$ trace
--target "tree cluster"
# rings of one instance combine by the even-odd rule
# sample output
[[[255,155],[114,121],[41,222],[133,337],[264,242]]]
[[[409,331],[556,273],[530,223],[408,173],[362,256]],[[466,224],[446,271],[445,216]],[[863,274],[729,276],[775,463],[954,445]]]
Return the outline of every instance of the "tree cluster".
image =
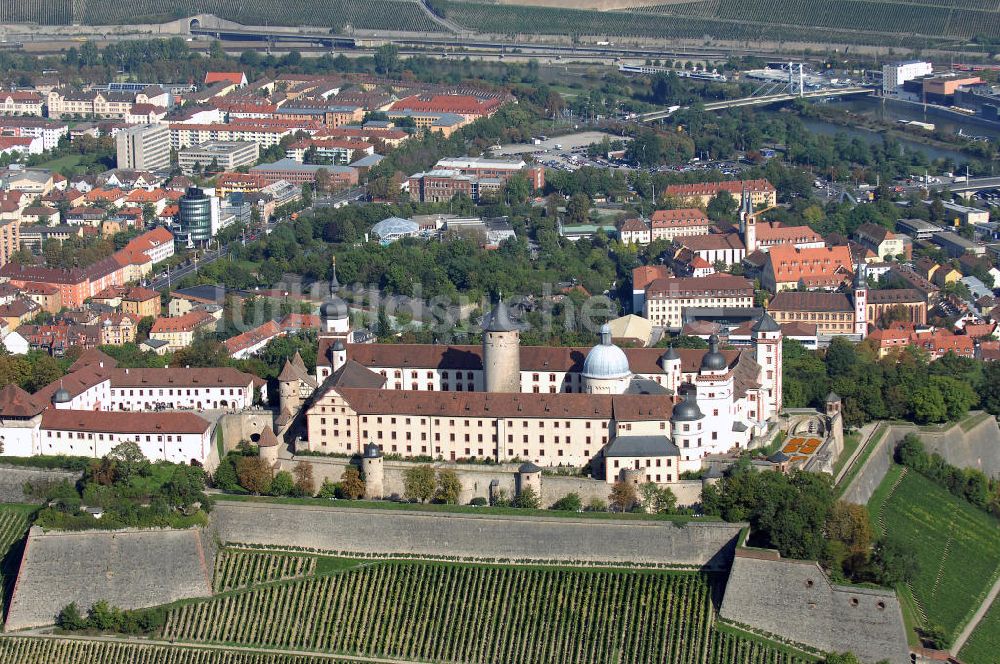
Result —
[[[798,342],[787,340],[783,343],[784,381],[784,401],[786,407],[822,407],[826,396],[831,390],[842,398],[845,426],[856,427],[873,420],[896,419],[927,423],[941,422],[959,419],[980,402],[980,390],[990,395],[997,390],[986,382],[982,363],[950,353],[931,363],[926,352],[911,346],[894,352],[881,359],[871,342],[855,344],[841,337],[835,337],[826,351],[808,351]],[[985,402],[991,406],[1000,405],[990,398]],[[989,376],[997,372],[991,367]]]
[[[204,521],[205,512],[211,508],[211,502],[205,492],[205,472],[199,467],[161,461],[153,463],[146,459],[136,443],[126,442],[118,445],[104,457],[91,461],[78,485],[63,482],[45,487],[41,496],[50,504],[38,514],[36,522],[44,527],[63,529],[113,529],[127,527],[183,527]],[[82,510],[83,506],[103,509],[103,514],[98,518]]]
[[[895,449],[895,461],[917,472],[945,488],[954,495],[965,500],[975,506],[1000,518],[1000,481],[991,478],[978,469],[957,467],[948,463],[943,457],[936,453],[928,454],[918,436],[912,433],[906,435]]]
[[[750,525],[750,545],[777,549],[783,557],[821,561],[834,578],[892,586],[913,577],[917,568],[914,555],[893,540],[876,540],[866,508],[836,500],[830,475],[798,471],[788,473],[756,471],[745,461],[732,466],[719,484],[705,487],[702,498],[704,513],[721,517],[727,521],[747,521]]]

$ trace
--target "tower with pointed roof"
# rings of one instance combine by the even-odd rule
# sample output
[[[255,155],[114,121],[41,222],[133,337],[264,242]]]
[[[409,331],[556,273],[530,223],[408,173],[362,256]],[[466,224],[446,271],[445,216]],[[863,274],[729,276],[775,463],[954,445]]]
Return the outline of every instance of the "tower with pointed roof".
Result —
[[[756,416],[758,421],[762,422],[780,413],[783,405],[782,384],[781,379],[783,368],[782,340],[783,336],[781,327],[767,311],[751,327],[751,337],[757,362],[761,368],[761,400]]]
[[[854,289],[855,327],[854,332],[863,339],[867,337],[868,333],[867,308],[867,298],[868,290],[866,265],[862,259],[856,264],[854,279]]]
[[[659,357],[659,364],[665,375],[665,387],[675,393],[678,393],[682,381],[681,360],[681,356],[671,344],[664,353]]]
[[[742,191],[740,218],[740,228],[746,250],[748,255],[757,249],[756,226],[756,215],[753,208],[752,196],[744,183]]]
[[[520,366],[519,330],[513,321],[507,304],[500,297],[493,309],[483,321],[482,356],[485,391],[490,392],[518,393],[521,391]]]

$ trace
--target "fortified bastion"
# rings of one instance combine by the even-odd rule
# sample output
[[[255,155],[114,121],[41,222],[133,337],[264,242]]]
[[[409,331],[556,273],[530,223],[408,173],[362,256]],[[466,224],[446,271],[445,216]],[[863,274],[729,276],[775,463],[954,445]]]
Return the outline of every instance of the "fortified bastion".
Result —
[[[164,604],[182,599],[211,596],[212,549],[203,542],[203,529],[170,530],[166,529],[70,532],[44,531],[37,526],[30,528],[5,625],[6,631],[53,624],[59,611],[73,601],[84,612],[96,601],[103,600],[124,609],[134,609]]]
[[[909,663],[909,651],[901,608],[894,591],[852,586],[834,585],[816,562],[784,559],[774,550],[740,548],[736,551],[726,587],[720,615],[724,619],[827,652],[851,651],[863,662],[870,664],[884,660],[894,664]]]
[[[660,564],[721,569],[729,567],[739,532],[747,524],[710,521],[677,522],[529,516],[522,517],[466,513],[439,513],[385,509],[347,508],[219,501],[210,516],[214,535],[223,543],[240,543],[279,547],[294,547],[363,555],[399,555],[510,560],[582,561],[615,563]]]

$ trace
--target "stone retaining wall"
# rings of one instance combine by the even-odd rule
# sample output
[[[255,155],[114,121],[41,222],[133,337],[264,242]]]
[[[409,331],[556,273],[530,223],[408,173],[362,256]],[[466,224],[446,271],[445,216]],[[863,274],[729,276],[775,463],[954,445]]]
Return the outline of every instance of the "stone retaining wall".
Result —
[[[663,564],[724,568],[729,564],[739,531],[746,524],[714,522],[694,522],[682,525],[666,521],[617,521],[610,519],[581,519],[554,517],[526,517],[406,511],[399,510],[300,506],[219,501],[212,513],[211,524],[219,541],[274,546],[287,546],[363,554],[403,554],[438,557]]]
[[[515,496],[517,465],[507,464],[493,466],[470,464],[433,463],[434,468],[447,468],[456,472],[462,484],[462,491],[459,498],[460,503],[467,504],[475,497],[489,498],[489,485],[495,480],[508,497]],[[595,499],[607,503],[612,486],[603,481],[581,476],[542,475],[541,506],[547,508],[569,493],[574,492],[580,495],[584,505]],[[291,472],[298,462],[311,463],[317,488],[325,479],[338,483],[344,470],[350,463],[350,459],[337,457],[297,456],[290,459],[279,459],[281,469]],[[386,497],[404,495],[404,472],[418,463],[387,460],[384,465],[384,489]],[[681,481],[675,484],[668,485],[677,497],[679,506],[687,506],[700,502],[702,481]]]
[[[53,624],[59,611],[73,601],[83,612],[100,599],[127,610],[160,605],[187,598],[206,597],[212,594],[211,577],[214,564],[210,547],[204,546],[202,529],[172,530],[133,530],[68,532],[56,531],[46,532],[34,526],[28,536],[5,625],[7,631]]]
[[[833,585],[816,562],[783,559],[774,551],[740,549],[735,556],[727,584],[720,614],[724,619],[828,652],[853,652],[862,662],[873,664],[884,659],[892,664],[903,664],[909,661],[909,652],[901,608],[894,591]]]
[[[41,487],[58,483],[64,480],[74,483],[82,477],[80,472],[61,470],[53,470],[0,464],[0,502],[9,503],[41,502],[39,499],[26,495],[24,489],[26,484]]]
[[[890,468],[896,446],[908,433],[915,433],[921,438],[928,453],[937,453],[943,456],[948,463],[961,467],[978,469],[993,477],[1000,477],[1000,429],[995,418],[990,417],[977,424],[966,433],[959,424],[937,431],[922,430],[913,424],[885,424],[886,431],[869,456],[864,465],[844,491],[843,499],[848,502],[864,505],[868,502]]]

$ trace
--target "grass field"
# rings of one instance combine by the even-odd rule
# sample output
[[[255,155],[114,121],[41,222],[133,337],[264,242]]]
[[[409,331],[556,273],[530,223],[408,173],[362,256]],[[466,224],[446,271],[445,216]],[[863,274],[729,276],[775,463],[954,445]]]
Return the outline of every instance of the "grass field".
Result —
[[[1000,571],[1000,523],[994,518],[964,501],[915,472],[893,465],[868,505],[877,529],[900,541],[914,552],[920,568],[910,587],[916,606],[916,615],[910,617],[919,625],[939,625],[954,639],[979,606]]]
[[[391,561],[371,563],[320,558],[313,568],[323,576],[271,583],[252,589],[225,593],[211,600],[184,603],[171,609],[161,637],[179,642],[208,643],[473,664],[550,662],[554,664],[651,662],[697,664],[809,664],[816,658],[718,624],[712,599],[719,600],[723,579],[708,574],[543,567],[516,567]],[[216,586],[231,587],[238,583],[219,579]],[[267,567],[282,566],[271,553]]]
[[[958,655],[965,664],[990,664],[997,661],[1000,650],[1000,599],[996,599]]]
[[[31,514],[36,510],[38,506],[5,504],[0,506],[0,586],[2,590],[0,597],[0,620],[5,619],[7,605],[13,588],[21,558],[23,540],[30,524]]]

